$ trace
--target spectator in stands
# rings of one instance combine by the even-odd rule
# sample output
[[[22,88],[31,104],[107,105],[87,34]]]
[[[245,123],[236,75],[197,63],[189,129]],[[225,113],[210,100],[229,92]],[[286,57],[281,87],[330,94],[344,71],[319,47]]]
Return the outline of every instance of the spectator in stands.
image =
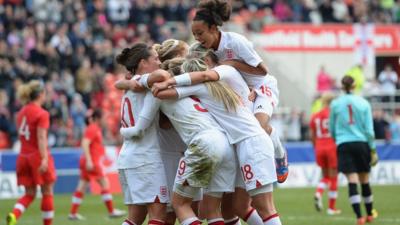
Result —
[[[317,76],[317,90],[320,94],[321,93],[328,91],[332,91],[334,87],[334,81],[331,77],[325,70],[325,69],[324,65],[321,65],[320,70]]]
[[[363,70],[363,65],[362,67],[361,63],[350,68],[346,73],[346,74],[354,79],[354,86],[355,84],[354,93],[356,94],[360,94],[362,91],[364,86],[365,78]]]
[[[389,140],[390,136],[390,131],[389,122],[386,120],[384,111],[380,109],[378,109],[373,111],[373,124],[374,128],[375,136],[376,139],[387,140]]]
[[[394,117],[391,122],[390,125],[391,140],[397,142],[399,142],[400,140],[400,116],[399,114],[395,114]]]
[[[17,138],[16,129],[14,124],[11,118],[12,117],[8,108],[8,96],[5,90],[1,89],[0,90],[0,142],[0,149],[10,148],[11,143]]]
[[[398,83],[398,74],[393,70],[391,65],[390,64],[386,64],[384,70],[379,73],[378,79],[381,85],[382,94],[390,96],[394,96],[396,93],[396,87]],[[385,99],[383,100],[387,100],[389,99]]]
[[[299,110],[295,108],[293,108],[290,115],[289,116],[286,121],[287,127],[286,131],[286,135],[287,141],[300,141],[301,139],[301,124],[302,126],[301,119],[301,115]]]

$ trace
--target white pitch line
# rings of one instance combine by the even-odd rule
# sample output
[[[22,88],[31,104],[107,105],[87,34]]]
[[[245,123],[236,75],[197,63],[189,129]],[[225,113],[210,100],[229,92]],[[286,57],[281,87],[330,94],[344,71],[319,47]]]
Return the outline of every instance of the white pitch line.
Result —
[[[380,217],[373,221],[379,221],[380,223],[393,224],[400,224],[400,218],[388,218]],[[355,221],[355,218],[353,217],[348,217],[334,216],[330,216],[325,219],[330,219],[340,221]],[[283,218],[291,220],[305,220],[312,221],[309,216],[288,216]]]

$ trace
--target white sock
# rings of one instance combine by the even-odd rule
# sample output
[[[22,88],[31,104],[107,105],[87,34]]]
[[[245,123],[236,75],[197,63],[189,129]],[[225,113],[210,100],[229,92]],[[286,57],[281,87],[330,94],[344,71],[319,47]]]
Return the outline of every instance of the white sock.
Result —
[[[273,143],[274,148],[275,152],[275,158],[283,158],[285,154],[285,151],[283,147],[278,134],[275,128],[271,126],[271,132],[270,137]]]
[[[281,222],[278,214],[275,214],[269,217],[264,220],[264,225],[282,225],[282,223]]]
[[[196,217],[192,217],[188,218],[181,222],[181,225],[189,225],[196,221],[200,221],[199,222],[201,221]]]
[[[262,219],[254,208],[253,208],[251,212],[249,212],[249,214],[246,219],[245,217],[247,223],[250,225],[262,225],[264,224]]]

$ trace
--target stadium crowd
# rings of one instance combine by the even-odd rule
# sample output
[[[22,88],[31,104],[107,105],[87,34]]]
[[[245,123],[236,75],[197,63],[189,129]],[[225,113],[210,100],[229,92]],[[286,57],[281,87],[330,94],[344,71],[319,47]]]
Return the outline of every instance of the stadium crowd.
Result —
[[[191,39],[189,23],[196,1],[182,0],[99,0],[90,1],[78,0],[0,0],[0,148],[8,148],[17,140],[17,129],[14,122],[15,112],[22,106],[15,98],[16,88],[22,83],[35,78],[45,81],[48,97],[45,105],[51,116],[51,125],[49,139],[51,146],[78,146],[85,124],[84,120],[87,109],[93,107],[102,107],[104,118],[105,143],[110,144],[119,143],[119,111],[122,92],[115,90],[112,84],[123,75],[123,70],[115,65],[115,53],[139,40],[146,43],[160,42],[169,38],[181,39],[186,41]],[[259,30],[266,24],[279,22],[344,23],[367,21],[378,23],[400,22],[400,0],[375,0],[371,1],[353,0],[326,0],[322,1],[306,0],[287,1],[283,0],[254,0],[240,1],[236,0],[232,2],[234,14],[232,21],[255,31]],[[285,126],[300,128],[299,133],[291,134],[290,140],[298,140],[305,139],[304,130],[304,115],[295,111],[284,120]]]

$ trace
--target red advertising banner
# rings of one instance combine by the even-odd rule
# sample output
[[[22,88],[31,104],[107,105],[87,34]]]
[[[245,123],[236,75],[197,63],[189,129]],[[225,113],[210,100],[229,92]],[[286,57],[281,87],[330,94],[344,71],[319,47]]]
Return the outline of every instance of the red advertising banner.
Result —
[[[353,51],[361,42],[366,41],[371,45],[377,53],[400,53],[400,25],[372,25],[373,29],[372,36],[367,38],[369,40],[360,40],[357,27],[363,26],[361,25],[295,25],[277,24],[275,25],[269,25],[265,26],[261,35],[256,37],[258,44],[259,44],[269,51]]]

